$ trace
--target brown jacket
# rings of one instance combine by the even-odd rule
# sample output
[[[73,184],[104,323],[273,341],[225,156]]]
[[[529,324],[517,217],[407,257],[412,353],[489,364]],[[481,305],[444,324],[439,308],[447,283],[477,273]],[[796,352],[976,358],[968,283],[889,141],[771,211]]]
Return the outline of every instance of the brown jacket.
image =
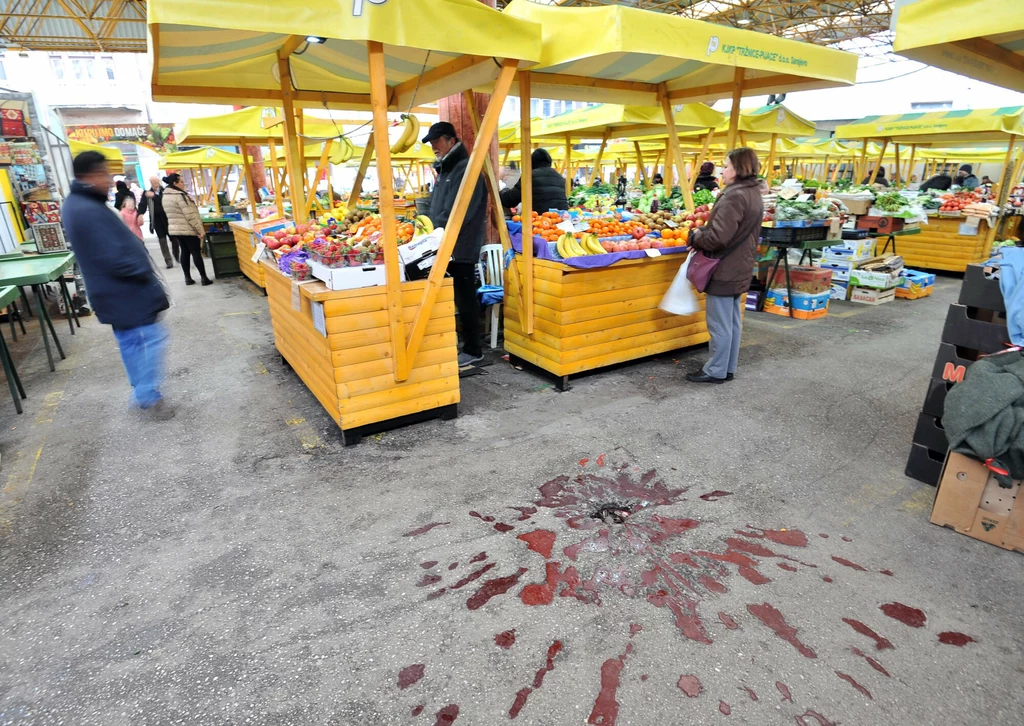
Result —
[[[744,240],[724,257],[716,268],[706,289],[707,294],[719,296],[729,296],[747,293],[753,276],[754,254],[760,235],[764,210],[758,178],[734,182],[727,186],[714,204],[708,222],[702,227],[690,233],[688,244],[712,257],[717,257],[741,240]]]

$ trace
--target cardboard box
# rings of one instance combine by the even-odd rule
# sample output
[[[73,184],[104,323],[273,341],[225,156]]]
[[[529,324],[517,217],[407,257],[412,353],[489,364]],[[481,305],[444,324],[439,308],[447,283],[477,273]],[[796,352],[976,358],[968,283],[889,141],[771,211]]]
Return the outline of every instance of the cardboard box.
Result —
[[[895,288],[884,290],[854,286],[851,279],[849,297],[850,301],[863,304],[874,305],[880,305],[894,301],[895,297]]]
[[[367,265],[355,267],[330,268],[310,259],[310,266],[313,276],[324,282],[330,290],[345,290],[376,286],[386,284],[385,265]]]
[[[829,291],[832,275],[832,269],[807,266],[792,266],[789,271],[790,287],[794,293],[803,293],[815,295]],[[785,283],[785,277],[784,270],[778,270],[772,284],[777,288],[782,288]]]
[[[861,229],[877,230],[880,233],[887,233],[893,231],[899,231],[905,228],[905,220],[902,218],[897,218],[886,216],[872,216],[867,215],[858,217],[856,228]]]
[[[822,258],[819,263],[821,269],[826,269],[832,271],[832,282],[838,281],[849,282],[850,273],[854,268],[855,262],[839,262]]]
[[[820,318],[826,316],[830,295],[829,291],[816,294],[810,294],[794,292],[793,297],[793,318],[807,320]],[[784,316],[789,316],[789,302],[785,288],[768,290],[763,311]]]
[[[960,533],[1005,549],[1024,552],[1024,496],[1020,496],[1021,483],[1016,481],[1010,489],[1000,487],[991,472],[983,463],[958,453],[950,453],[941,478],[931,514],[931,523],[951,528]]]
[[[874,253],[875,240],[870,238],[854,239],[843,240],[838,244],[823,250],[823,256],[830,257],[842,257],[854,260],[860,260],[872,257]]]
[[[831,284],[830,291],[830,300],[847,300],[849,296],[849,287],[848,282],[834,279]]]
[[[866,270],[859,268],[854,268],[850,273],[849,279],[850,285],[865,288],[875,288],[881,290],[887,290],[896,287],[899,283],[901,275],[901,270],[886,271]]]
[[[914,292],[908,290],[902,287],[895,288],[896,297],[902,299],[915,300],[930,296],[934,290],[934,286],[930,286]]]
[[[852,215],[863,215],[867,213],[871,206],[872,202],[871,198],[859,197],[838,193],[833,193],[830,196],[843,202]]]
[[[908,268],[904,268],[902,274],[899,287],[910,292],[919,292],[926,288],[933,286],[936,280],[935,274],[927,273]]]
[[[956,383],[939,379],[932,379],[929,385],[929,389],[922,407],[922,413],[938,418],[942,417],[944,413],[944,403],[946,395]]]

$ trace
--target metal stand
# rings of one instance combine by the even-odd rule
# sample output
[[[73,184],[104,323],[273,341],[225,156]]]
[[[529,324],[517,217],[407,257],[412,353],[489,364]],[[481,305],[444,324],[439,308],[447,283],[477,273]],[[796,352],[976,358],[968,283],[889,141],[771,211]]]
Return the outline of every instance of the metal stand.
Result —
[[[55,365],[47,333],[47,328],[52,336],[58,352],[62,360],[66,358],[56,333],[51,319],[43,302],[43,296],[42,285],[34,285],[32,286],[37,302],[37,308],[43,340],[49,364],[50,370],[55,372]]]
[[[5,340],[0,332],[0,360],[3,366],[16,410],[18,414],[23,413],[21,400],[27,398]]]
[[[75,335],[75,327],[81,327],[70,293],[67,287],[67,283],[62,274],[58,279],[61,291],[62,298],[66,307],[69,326],[72,335]]]
[[[776,261],[771,273],[768,278],[764,295],[762,295],[757,308],[758,312],[762,312],[767,298],[768,292],[771,290],[780,262],[784,262],[787,294],[787,299],[789,303],[789,317],[794,318],[794,309],[791,285],[790,270],[788,259],[789,247],[782,247],[771,245],[776,248],[777,254]],[[804,250],[804,253],[810,255],[810,250]],[[803,252],[801,258],[801,264],[803,260]]]

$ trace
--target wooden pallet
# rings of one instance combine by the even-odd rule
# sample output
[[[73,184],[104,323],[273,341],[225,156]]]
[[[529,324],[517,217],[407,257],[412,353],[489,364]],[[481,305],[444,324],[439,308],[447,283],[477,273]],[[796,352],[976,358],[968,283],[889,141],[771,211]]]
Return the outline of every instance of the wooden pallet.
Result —
[[[265,274],[262,266],[257,263],[252,262],[252,256],[256,250],[251,221],[242,221],[240,222],[231,222],[230,226],[233,232],[240,270],[245,276],[262,289],[266,290]]]

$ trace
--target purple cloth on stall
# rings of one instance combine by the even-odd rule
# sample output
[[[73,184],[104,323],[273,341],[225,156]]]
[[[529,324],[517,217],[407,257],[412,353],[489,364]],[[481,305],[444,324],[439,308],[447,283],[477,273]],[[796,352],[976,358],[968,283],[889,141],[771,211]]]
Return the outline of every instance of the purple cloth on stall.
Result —
[[[576,268],[585,269],[606,267],[624,259],[639,259],[647,257],[645,251],[641,250],[610,253],[563,259],[557,256],[552,250],[554,243],[550,243],[538,237],[534,237],[534,254],[536,258],[560,262]],[[517,254],[522,254],[522,236],[520,232],[510,235],[512,245]],[[668,247],[659,250],[663,255],[689,251],[689,247]]]

